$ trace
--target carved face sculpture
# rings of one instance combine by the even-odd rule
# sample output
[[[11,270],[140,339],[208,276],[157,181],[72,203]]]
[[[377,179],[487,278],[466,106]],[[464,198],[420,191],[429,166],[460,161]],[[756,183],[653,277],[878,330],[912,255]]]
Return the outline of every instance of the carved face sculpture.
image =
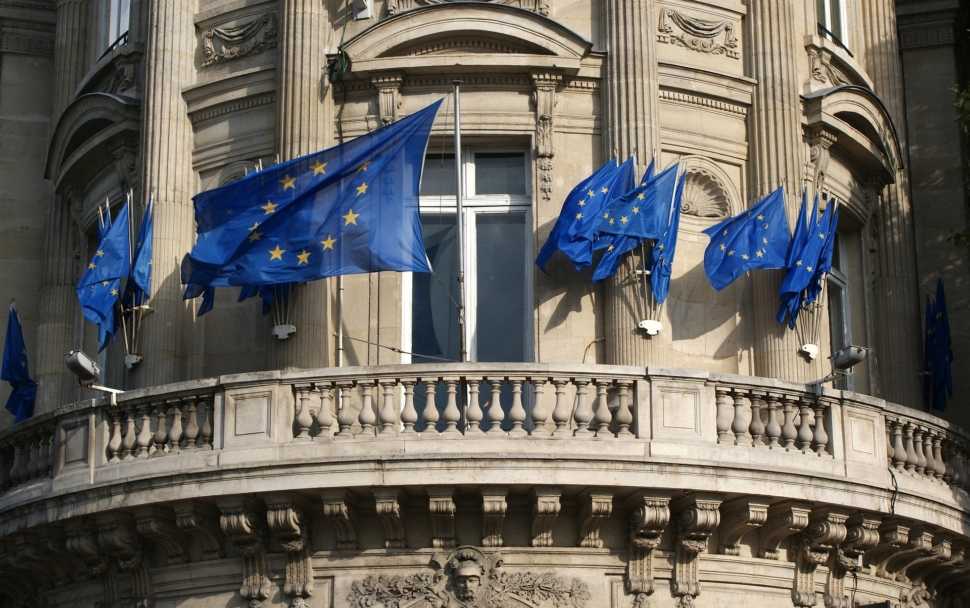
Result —
[[[475,599],[481,586],[481,579],[482,571],[480,566],[475,561],[465,561],[455,571],[454,579],[455,595],[458,600],[465,601]]]

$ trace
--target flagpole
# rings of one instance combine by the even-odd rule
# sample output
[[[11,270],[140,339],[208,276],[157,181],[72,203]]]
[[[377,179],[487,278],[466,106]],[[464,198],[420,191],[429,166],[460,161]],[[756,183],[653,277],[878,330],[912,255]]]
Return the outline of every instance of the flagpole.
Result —
[[[456,171],[456,216],[458,259],[457,281],[458,285],[458,303],[457,307],[459,331],[459,360],[465,363],[468,359],[465,325],[465,306],[464,302],[465,292],[464,220],[463,215],[463,187],[460,112],[460,80],[453,80],[455,101],[454,108],[454,144]]]

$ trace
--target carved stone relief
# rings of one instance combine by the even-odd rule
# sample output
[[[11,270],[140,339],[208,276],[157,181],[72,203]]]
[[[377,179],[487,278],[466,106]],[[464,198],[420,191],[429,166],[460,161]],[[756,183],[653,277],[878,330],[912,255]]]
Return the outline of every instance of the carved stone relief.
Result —
[[[550,8],[551,0],[473,0],[475,1],[516,7],[532,11],[547,17],[550,13]],[[387,12],[389,16],[420,7],[446,4],[459,0],[388,0],[387,7]]]
[[[810,88],[820,88],[834,86],[853,84],[852,81],[843,71],[833,64],[831,54],[825,51],[810,46],[807,51],[809,58],[811,79]],[[816,87],[815,83],[818,83],[824,87]]]
[[[263,52],[277,47],[278,31],[277,16],[273,13],[268,13],[236,26],[220,27],[215,27],[202,31],[202,66],[205,67]]]
[[[532,75],[533,87],[533,101],[536,118],[535,145],[539,175],[539,187],[543,200],[547,201],[551,199],[553,187],[554,128],[554,115],[557,104],[557,89],[563,80],[561,74],[551,73],[537,73]]]
[[[574,578],[559,577],[549,572],[538,573],[528,572],[505,573],[501,570],[502,560],[498,553],[487,556],[474,547],[462,546],[445,556],[436,556],[431,563],[434,572],[400,576],[371,576],[353,583],[348,600],[351,608],[371,608],[375,606],[408,608],[583,608],[592,597],[585,583]]]
[[[690,16],[670,8],[662,8],[659,12],[657,42],[679,45],[695,51],[717,55],[723,55],[735,59],[740,59],[739,45],[734,23],[730,21],[713,21]]]
[[[703,219],[722,219],[730,216],[737,205],[736,191],[729,179],[717,165],[708,159],[697,156],[689,156],[681,159],[687,175],[681,206],[681,213]]]

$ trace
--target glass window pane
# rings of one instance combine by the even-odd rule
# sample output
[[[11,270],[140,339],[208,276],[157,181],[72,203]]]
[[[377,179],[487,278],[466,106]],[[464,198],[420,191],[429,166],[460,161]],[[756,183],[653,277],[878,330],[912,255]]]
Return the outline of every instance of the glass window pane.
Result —
[[[845,38],[842,25],[841,0],[830,0],[830,25],[828,29],[837,37],[842,41]]]
[[[475,186],[476,194],[482,195],[493,194],[526,194],[525,158],[523,153],[476,153],[475,158]]]
[[[455,161],[454,154],[432,154],[428,153],[425,158],[421,187],[421,196],[455,196],[456,190]]]
[[[478,361],[524,361],[528,359],[525,350],[527,326],[527,317],[525,305],[525,213],[493,214],[480,213],[476,215],[477,221],[476,245],[477,249],[477,298],[476,305],[477,323],[476,332]]]
[[[422,230],[427,253],[434,273],[414,273],[412,280],[412,350],[414,363],[431,362],[435,361],[419,355],[429,355],[458,361],[459,357],[458,323],[456,305],[458,295],[457,284],[457,235],[455,214],[422,215]]]

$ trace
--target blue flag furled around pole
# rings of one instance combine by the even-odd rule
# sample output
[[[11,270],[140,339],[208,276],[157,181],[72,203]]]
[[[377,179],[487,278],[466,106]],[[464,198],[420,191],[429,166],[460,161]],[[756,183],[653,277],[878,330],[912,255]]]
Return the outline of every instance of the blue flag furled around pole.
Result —
[[[217,189],[201,193],[194,198],[198,238],[193,250],[182,261],[182,281],[186,286],[185,298],[210,295],[212,287],[275,285],[311,281],[330,276],[381,271],[431,272],[424,246],[418,204],[420,179],[428,138],[441,100],[406,118],[341,145],[274,166]]]
[[[746,212],[727,219],[703,231],[712,239],[705,250],[704,263],[705,272],[713,287],[720,292],[742,274],[753,269],[772,269],[785,267],[786,259],[791,238],[785,213],[785,196],[783,188],[779,188]]]
[[[573,258],[573,253],[581,257],[587,243],[590,239],[586,237],[598,211],[602,206],[601,188],[610,181],[618,169],[616,162],[611,159],[605,163],[591,175],[577,184],[567,196],[554,226],[536,258],[536,265],[544,270],[556,251],[562,251],[575,265],[580,261]]]
[[[827,226],[824,230],[826,237],[812,280],[806,290],[806,304],[810,304],[818,298],[822,291],[827,274],[831,271],[832,267],[834,252],[837,245],[839,213],[839,206],[833,198],[828,205],[834,208]]]
[[[837,213],[834,201],[827,206],[821,218],[818,217],[818,200],[813,206],[812,212],[805,223],[805,214],[807,210],[807,201],[803,195],[799,219],[786,262],[786,274],[779,287],[779,294],[781,303],[776,319],[781,324],[788,323],[789,328],[794,328],[800,310],[814,301],[821,291],[821,283],[824,279],[824,275],[831,267],[831,251],[834,244],[834,233]],[[822,269],[825,264],[826,251],[828,251],[828,268]]]
[[[135,304],[140,304],[149,298],[151,290],[152,254],[153,242],[153,202],[150,200],[142,220],[135,246],[131,271],[130,280],[134,287]]]
[[[116,307],[123,281],[128,278],[130,270],[129,206],[127,202],[102,238],[94,255],[90,261],[76,288],[77,295],[85,318],[99,327],[99,351],[105,348],[116,331]]]
[[[953,397],[952,370],[953,354],[948,315],[942,279],[938,279],[935,298],[927,298],[924,354],[925,364],[924,395],[934,410],[941,411],[945,409],[947,399]]]
[[[654,244],[651,254],[651,273],[650,277],[652,294],[657,304],[662,304],[666,299],[669,292],[669,285],[672,274],[672,266],[675,253],[681,212],[681,204],[686,181],[686,172],[679,178],[671,209],[671,216],[663,238]]]
[[[11,304],[8,316],[8,320],[0,379],[8,382],[13,387],[5,408],[14,415],[16,423],[30,418],[33,414],[37,388],[37,384],[30,378],[27,353],[20,322],[15,307]]]

